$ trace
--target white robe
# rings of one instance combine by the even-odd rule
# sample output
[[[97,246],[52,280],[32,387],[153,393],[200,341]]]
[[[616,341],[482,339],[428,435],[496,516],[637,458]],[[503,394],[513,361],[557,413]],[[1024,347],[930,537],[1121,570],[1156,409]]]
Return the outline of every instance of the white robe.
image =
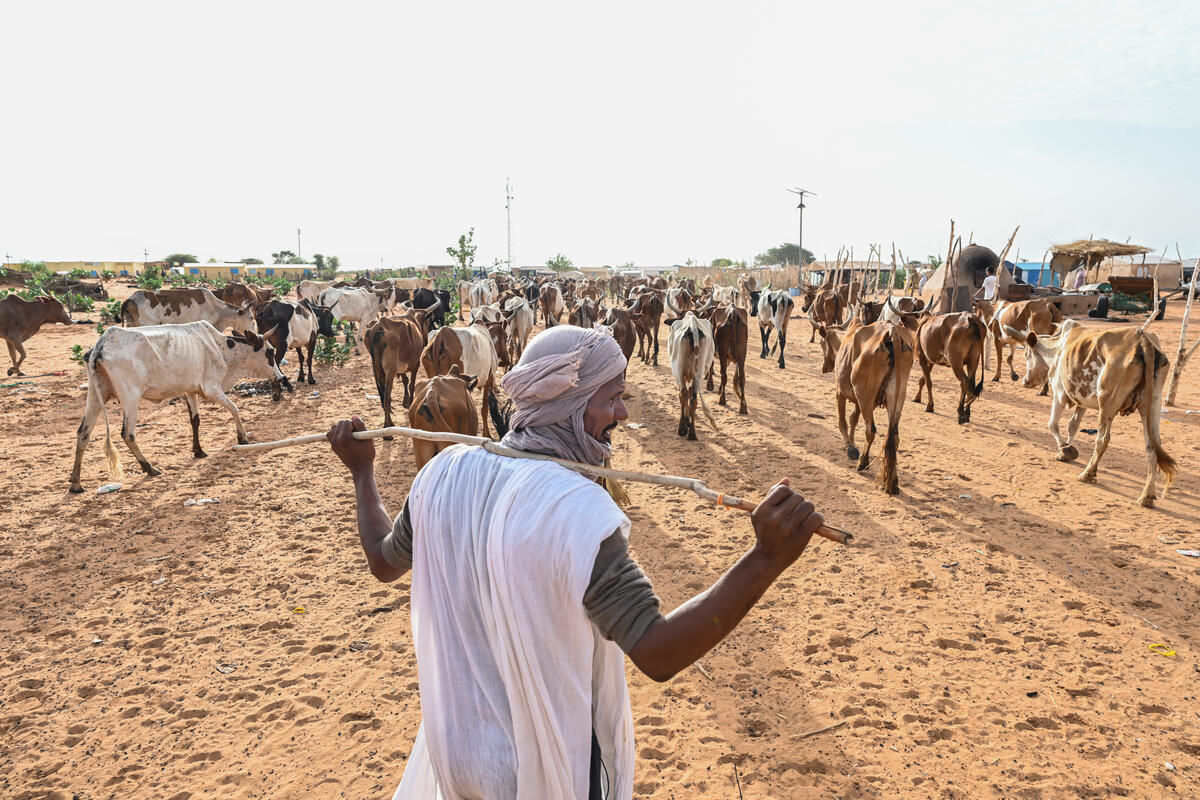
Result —
[[[593,725],[608,776],[608,798],[631,800],[635,751],[623,653],[615,644],[602,638],[589,620],[582,602],[601,542],[618,529],[627,538],[630,523],[601,486],[576,473],[550,463],[500,457],[476,447],[457,445],[438,454],[415,478],[408,502],[414,531],[411,610],[413,636],[418,665],[423,722],[394,800],[428,800],[467,797],[483,800],[587,798]]]

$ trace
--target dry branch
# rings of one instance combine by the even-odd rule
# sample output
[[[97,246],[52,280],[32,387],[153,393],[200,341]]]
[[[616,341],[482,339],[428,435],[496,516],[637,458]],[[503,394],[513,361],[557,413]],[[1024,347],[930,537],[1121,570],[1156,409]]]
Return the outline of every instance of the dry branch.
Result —
[[[1200,338],[1190,349],[1186,349],[1187,331],[1190,314],[1197,291],[1197,278],[1200,274],[1200,262],[1194,270],[1190,287],[1186,292],[1187,298],[1181,324],[1179,344],[1165,405],[1174,406],[1182,372],[1191,356],[1200,344]]]
[[[757,507],[756,503],[712,490],[697,478],[647,474],[594,466],[506,447],[488,438],[445,432],[434,432],[402,427],[389,427],[372,430],[356,431],[351,434],[354,439],[370,439],[396,436],[479,446],[492,453],[507,457],[552,462],[571,470],[593,477],[636,482],[687,489],[719,506],[750,512]],[[317,433],[269,442],[232,446],[233,450],[242,452],[263,451],[296,445],[326,441],[326,433]],[[824,524],[816,533],[822,537],[841,544],[848,544],[854,535]]]

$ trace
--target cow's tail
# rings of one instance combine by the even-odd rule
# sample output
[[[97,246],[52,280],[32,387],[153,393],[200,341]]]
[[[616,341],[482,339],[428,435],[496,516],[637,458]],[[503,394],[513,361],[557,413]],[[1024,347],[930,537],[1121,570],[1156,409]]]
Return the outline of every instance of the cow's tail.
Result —
[[[367,350],[370,357],[376,387],[385,411],[391,411],[390,396],[385,392],[386,382],[386,374],[383,364],[383,352],[385,348],[384,333],[381,324],[368,331],[365,337]]]
[[[1157,467],[1163,473],[1165,480],[1163,495],[1164,499],[1177,473],[1177,463],[1162,447],[1160,428],[1163,381],[1157,380],[1161,369],[1164,374],[1170,362],[1144,332],[1139,332],[1139,346],[1144,364],[1144,374],[1143,399],[1141,405],[1143,421],[1154,453]]]
[[[102,379],[99,373],[98,363],[101,355],[101,348],[97,347],[89,351],[86,359],[88,375],[88,403],[97,403],[101,410],[105,425],[105,435],[104,450],[107,462],[109,475],[112,482],[117,482],[123,480],[124,476],[118,452],[115,447],[111,435],[111,429],[109,417],[100,385]]]

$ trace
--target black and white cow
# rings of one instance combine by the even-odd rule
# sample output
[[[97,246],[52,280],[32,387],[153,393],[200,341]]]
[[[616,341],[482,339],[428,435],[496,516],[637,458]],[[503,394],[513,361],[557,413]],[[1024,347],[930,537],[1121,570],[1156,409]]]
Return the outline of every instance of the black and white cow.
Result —
[[[766,359],[769,353],[768,348],[771,328],[777,331],[777,345],[779,352],[778,366],[781,370],[785,367],[784,352],[788,324],[795,302],[786,290],[771,291],[767,290],[761,292],[758,299],[757,310],[762,346],[760,357]],[[770,352],[775,352],[773,347]]]

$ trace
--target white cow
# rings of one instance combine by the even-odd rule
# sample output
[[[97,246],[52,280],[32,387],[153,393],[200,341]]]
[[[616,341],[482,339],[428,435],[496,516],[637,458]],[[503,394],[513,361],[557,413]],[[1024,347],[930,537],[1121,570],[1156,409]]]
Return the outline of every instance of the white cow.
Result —
[[[736,287],[718,285],[713,287],[711,299],[714,304],[726,303],[738,306],[740,293]]]
[[[300,299],[307,299],[313,303],[317,303],[320,295],[323,291],[332,287],[334,281],[326,281],[322,282],[307,280],[302,280],[297,286],[297,294]]]
[[[664,305],[668,318],[677,319],[681,317],[694,306],[693,297],[684,286],[676,286],[667,290],[664,301]]]
[[[565,307],[562,289],[557,283],[547,283],[540,288],[539,301],[543,314],[543,323],[547,328],[558,324]]]
[[[508,312],[506,327],[508,333],[510,358],[514,364],[518,361],[525,347],[535,322],[535,313],[524,297],[509,298],[504,309]]]
[[[473,309],[493,303],[496,297],[495,283],[490,280],[481,280],[473,283],[470,288],[468,296],[469,303]]]
[[[248,303],[240,307],[231,305],[219,299],[205,288],[155,290],[136,290],[122,305],[120,311],[123,324],[128,327],[207,321],[219,330],[231,329],[257,331],[252,309]]]
[[[226,407],[234,419],[239,444],[248,442],[237,408],[225,393],[242,377],[282,381],[275,350],[252,331],[227,337],[207,321],[131,328],[109,327],[86,356],[88,390],[84,417],[78,429],[76,453],[70,481],[70,492],[82,492],[80,473],[82,458],[98,414],[105,413],[105,451],[112,480],[121,479],[120,460],[113,445],[105,403],[116,397],[124,413],[121,436],[147,475],[161,475],[144,456],[135,440],[139,401],[145,399],[157,403],[184,395],[193,432],[193,454],[197,459],[206,455],[200,447],[197,395]]]
[[[472,324],[481,319],[486,322],[501,322],[503,316],[500,307],[498,303],[491,303],[486,305],[472,306],[469,317]]]
[[[355,323],[362,328],[374,321],[381,314],[386,312],[390,306],[391,292],[379,293],[364,287],[352,288],[329,288],[322,291],[318,299],[318,304],[327,308],[333,313],[334,320]],[[355,354],[359,354],[359,339],[357,330],[352,329],[352,338]]]
[[[672,368],[672,373],[678,388],[681,412],[677,434],[693,441],[697,439],[695,427],[695,414],[698,400],[706,418],[715,431],[717,426],[701,391],[701,382],[713,363],[715,355],[715,346],[711,324],[708,320],[698,318],[689,310],[682,318],[672,323],[668,341],[668,352]]]

